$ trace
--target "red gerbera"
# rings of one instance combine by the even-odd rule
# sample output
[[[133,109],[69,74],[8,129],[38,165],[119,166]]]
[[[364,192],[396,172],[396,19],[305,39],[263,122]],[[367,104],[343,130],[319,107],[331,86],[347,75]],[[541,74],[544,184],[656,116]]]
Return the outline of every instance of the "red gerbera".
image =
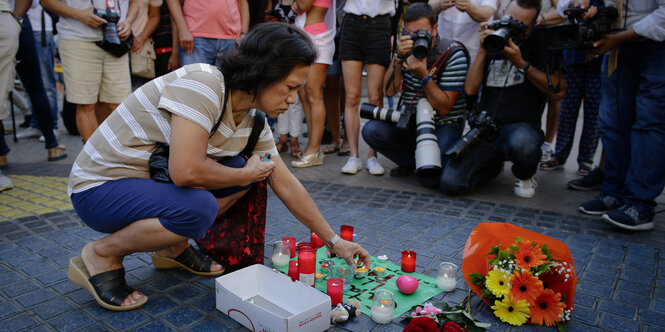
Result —
[[[546,289],[535,299],[535,305],[531,306],[531,319],[529,323],[550,326],[554,326],[558,322],[562,320],[563,313],[565,306],[565,304],[561,302],[561,293],[555,293],[550,289]]]
[[[534,266],[537,266],[545,263],[547,256],[542,253],[540,246],[536,245],[532,245],[533,242],[528,240],[524,240],[518,243],[518,251],[514,253],[515,255],[515,260],[519,268],[524,269],[528,269]]]
[[[535,300],[542,292],[544,290],[542,281],[535,277],[528,271],[521,272],[516,270],[510,280],[511,286],[510,294],[514,297],[515,301],[524,300],[533,306]]]
[[[566,294],[568,289],[568,285],[565,281],[565,276],[551,269],[549,271],[540,275],[539,277],[543,284],[544,288],[553,290],[554,293]]]

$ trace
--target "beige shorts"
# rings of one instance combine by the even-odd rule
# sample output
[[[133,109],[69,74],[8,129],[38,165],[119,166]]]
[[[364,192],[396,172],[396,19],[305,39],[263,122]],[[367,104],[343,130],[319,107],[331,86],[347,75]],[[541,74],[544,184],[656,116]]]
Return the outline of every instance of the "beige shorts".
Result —
[[[6,118],[10,115],[5,102],[8,98],[8,94],[14,88],[15,70],[16,61],[15,57],[19,44],[19,34],[21,30],[19,25],[9,12],[0,12],[0,37],[0,121]]]
[[[123,102],[125,98],[131,94],[131,85],[129,63],[129,58],[127,54],[120,57],[116,57],[104,51],[93,42],[86,42],[58,39],[58,48],[62,63],[65,83],[67,92],[66,96],[68,101],[75,104],[94,104],[98,102],[117,104]]]

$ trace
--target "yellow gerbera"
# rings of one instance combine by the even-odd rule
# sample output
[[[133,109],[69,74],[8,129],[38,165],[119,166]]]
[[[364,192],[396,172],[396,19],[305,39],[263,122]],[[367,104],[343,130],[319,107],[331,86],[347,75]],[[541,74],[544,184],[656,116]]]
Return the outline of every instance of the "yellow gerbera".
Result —
[[[502,321],[509,324],[516,326],[520,326],[524,324],[527,320],[530,312],[529,305],[525,300],[515,301],[512,296],[508,295],[502,301],[496,300],[495,305],[491,307],[494,311],[495,316],[496,316]]]
[[[511,288],[510,283],[510,275],[498,269],[489,271],[485,284],[486,288],[494,294],[495,296],[500,297],[509,294]]]

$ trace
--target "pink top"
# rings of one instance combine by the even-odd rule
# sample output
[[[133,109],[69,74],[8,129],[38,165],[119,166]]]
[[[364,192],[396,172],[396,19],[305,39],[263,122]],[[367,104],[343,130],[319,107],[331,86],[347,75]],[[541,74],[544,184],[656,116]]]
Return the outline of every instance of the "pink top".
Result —
[[[332,2],[332,0],[314,0],[313,4],[311,5],[318,7],[320,7],[329,8]]]
[[[240,36],[241,30],[241,24],[240,13],[237,0],[219,0],[215,1],[197,0],[188,0],[184,2],[183,13],[189,29],[193,36],[198,37],[221,39],[234,39]]]

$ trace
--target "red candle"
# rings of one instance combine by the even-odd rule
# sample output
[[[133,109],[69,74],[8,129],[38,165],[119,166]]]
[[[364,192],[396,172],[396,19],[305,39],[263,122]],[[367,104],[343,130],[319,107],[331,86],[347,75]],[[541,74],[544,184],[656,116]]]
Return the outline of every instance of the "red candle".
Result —
[[[315,282],[316,262],[316,252],[314,248],[310,245],[306,246],[299,246],[298,257],[299,279],[300,281],[309,285],[314,286]]]
[[[331,298],[331,302],[332,306],[335,306],[343,301],[343,280],[339,278],[332,278],[327,280],[327,293]]]
[[[295,260],[293,260],[289,262],[288,276],[291,277],[292,281],[294,281],[298,280],[299,276],[298,271],[298,262]]]
[[[290,258],[294,258],[296,253],[296,238],[294,237],[285,237],[281,240],[286,242],[289,244],[290,254]]]
[[[313,232],[311,232],[311,242],[315,248],[323,247],[324,245],[323,241],[320,239],[318,235],[317,235]]]
[[[340,231],[340,237],[345,240],[349,241],[353,241],[353,226],[347,225],[342,225]]]
[[[296,245],[298,254],[300,252],[301,248],[314,248],[313,244],[310,242],[301,242]]]
[[[405,251],[402,251],[401,266],[401,270],[408,273],[415,272],[416,260],[416,252],[409,250]]]

